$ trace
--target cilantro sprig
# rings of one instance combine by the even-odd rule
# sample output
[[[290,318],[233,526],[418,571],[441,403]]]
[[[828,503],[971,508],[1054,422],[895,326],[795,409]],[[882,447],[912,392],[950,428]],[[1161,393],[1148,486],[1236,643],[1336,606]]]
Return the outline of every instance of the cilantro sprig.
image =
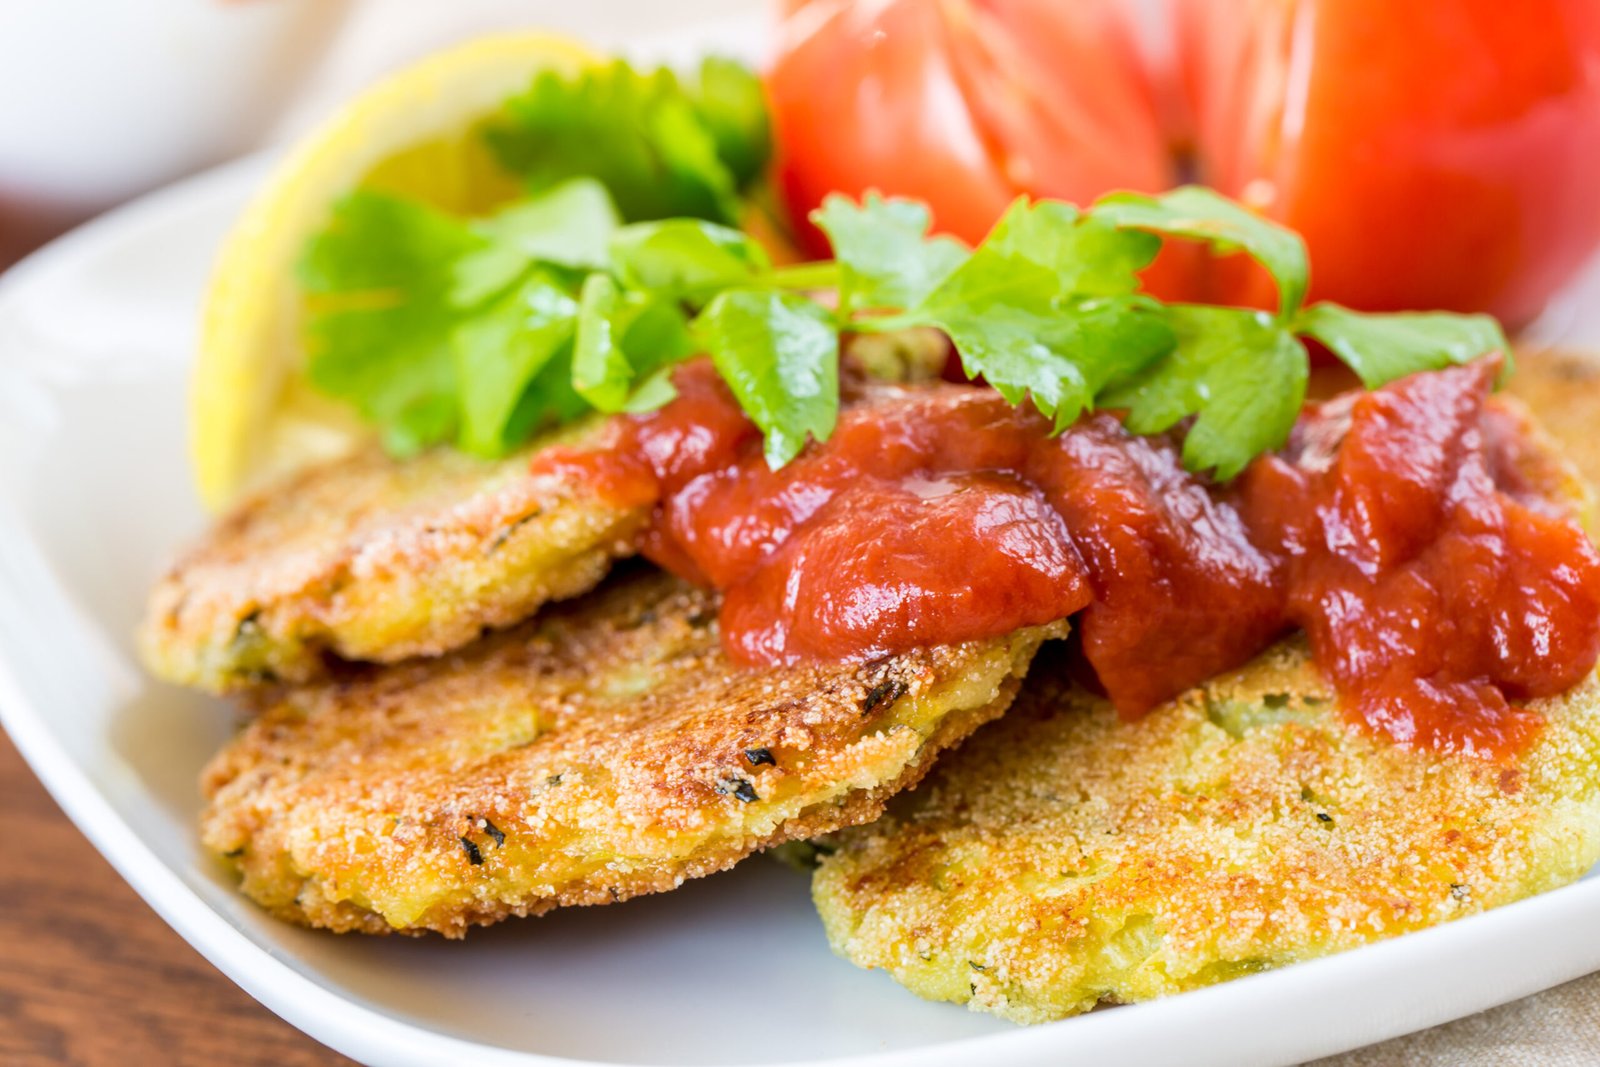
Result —
[[[984,379],[1012,403],[1030,403],[1062,430],[1093,408],[1121,408],[1135,433],[1159,433],[1185,422],[1184,463],[1225,480],[1286,439],[1303,401],[1310,364],[1304,337],[1321,342],[1369,386],[1508,348],[1494,319],[1436,313],[1362,314],[1328,303],[1305,305],[1310,266],[1300,238],[1207,189],[1187,186],[1161,195],[1113,194],[1084,209],[1058,201],[1018,199],[976,249],[929,233],[929,210],[907,199],[830,197],[812,217],[834,246],[834,260],[775,268],[757,240],[730,225],[765,164],[768,134],[757,82],[738,65],[714,60],[688,82],[662,71],[643,75],[622,64],[570,78],[545,75],[485,127],[490,146],[528,183],[529,195],[486,218],[464,219],[373,191],[358,191],[340,202],[301,263],[311,382],[352,405],[401,453],[446,441],[485,457],[504,454],[543,426],[598,412],[644,411],[671,400],[670,367],[696,353],[707,352],[742,408],[764,434],[766,459],[776,468],[833,431],[837,418],[840,336],[934,326],[949,336],[969,377]],[[1248,253],[1274,276],[1280,299],[1274,312],[1161,302],[1140,291],[1139,276],[1169,236]]]

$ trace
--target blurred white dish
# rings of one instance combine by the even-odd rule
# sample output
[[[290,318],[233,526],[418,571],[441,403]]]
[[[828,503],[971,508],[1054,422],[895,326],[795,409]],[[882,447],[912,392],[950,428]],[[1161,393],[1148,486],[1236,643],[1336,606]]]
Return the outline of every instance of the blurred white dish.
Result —
[[[0,4],[0,198],[34,214],[88,212],[239,153],[259,143],[344,18],[347,0],[31,0]]]

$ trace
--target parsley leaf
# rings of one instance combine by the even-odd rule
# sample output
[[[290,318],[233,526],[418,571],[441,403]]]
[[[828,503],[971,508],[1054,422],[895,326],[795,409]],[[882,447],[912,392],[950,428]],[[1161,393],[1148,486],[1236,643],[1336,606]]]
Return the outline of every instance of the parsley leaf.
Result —
[[[766,133],[753,76],[708,65],[694,84],[617,65],[569,81],[543,79],[509,105],[495,134],[536,191],[487,218],[468,220],[371,190],[341,200],[300,263],[309,380],[320,390],[353,406],[402,455],[447,439],[484,457],[505,454],[541,426],[589,412],[642,411],[672,399],[671,367],[705,350],[744,411],[765,435],[765,458],[776,468],[833,431],[839,412],[839,331],[882,334],[910,327],[936,328],[950,337],[969,376],[984,379],[1012,403],[1032,402],[1060,431],[1093,407],[1125,407],[1129,430],[1157,434],[1185,422],[1184,462],[1226,480],[1287,437],[1305,394],[1309,360],[1299,335],[1317,338],[1374,387],[1408,373],[1468,361],[1507,343],[1489,317],[1416,313],[1366,316],[1328,303],[1301,308],[1307,281],[1304,249],[1298,238],[1205,189],[1186,188],[1156,197],[1114,194],[1086,212],[1061,202],[1017,200],[975,250],[930,233],[925,205],[871,195],[859,204],[831,196],[813,217],[834,243],[837,260],[774,268],[757,240],[718,221],[733,214],[732,190],[763,154]],[[1249,251],[1275,272],[1283,304],[1277,316],[1236,308],[1163,304],[1139,292],[1139,273],[1153,258],[1165,233]],[[596,137],[590,125],[615,121],[618,137]]]
[[[1045,266],[1055,273],[1061,291],[1086,296],[1113,296],[1135,292],[1140,284],[1136,274],[1153,260],[1161,245],[1160,237],[1136,230],[1122,229],[1095,216],[1085,216],[1073,205],[1057,201],[1030,202],[1020,198],[1011,205],[983,243],[983,247]]]
[[[618,412],[625,403],[634,375],[617,339],[621,292],[608,274],[594,273],[586,279],[580,292],[578,321],[574,348],[572,384],[576,392],[599,411]]]
[[[526,441],[541,429],[574,421],[593,410],[572,388],[571,344],[560,348],[536,375],[524,391],[506,424],[504,438],[507,443],[501,454]]]
[[[938,326],[951,337],[969,377],[982,377],[1013,404],[1028,398],[1061,429],[1095,404],[1095,395],[1111,381],[1130,375],[1172,349],[1173,337],[1153,301],[1128,295],[1138,283],[1135,273],[1153,254],[1148,235],[1119,231],[1081,216],[1070,204],[1015,202],[985,241],[908,315],[913,322]],[[1089,248],[1101,252],[1100,258],[1088,258]]]
[[[618,231],[610,243],[610,252],[618,277],[629,288],[653,290],[688,297],[698,290],[724,288],[742,284],[771,267],[766,253],[754,239],[738,230],[691,218],[633,224]]]
[[[812,212],[811,219],[827,235],[841,267],[839,302],[841,315],[855,308],[897,309],[915,306],[966,259],[969,251],[951,237],[927,237],[932,215],[923,203],[902,199],[886,199],[870,191],[859,205],[836,193],[827,197],[820,208]]]
[[[530,390],[531,384],[550,363],[570,350],[578,306],[562,286],[545,273],[537,272],[456,327],[452,337],[461,412],[460,445],[464,450],[485,457],[498,456],[521,442],[512,426],[556,421],[564,415],[565,405],[554,403],[543,390]]]
[[[1309,279],[1309,261],[1304,243],[1297,233],[1268,221],[1207,187],[1184,186],[1156,196],[1131,193],[1113,193],[1099,200],[1091,210],[1094,217],[1119,227],[1200,240],[1221,251],[1245,250],[1271,273],[1279,288],[1280,317],[1287,319],[1295,314],[1303,303]]]
[[[939,323],[952,339],[970,376],[981,376],[1014,405],[1028,397],[1043,414],[1052,417],[1058,431],[1074,423],[1083,412],[1096,406],[1096,396],[1110,382],[1133,374],[1173,349],[1173,335],[1156,308],[1129,298],[1098,298],[1059,305],[1045,313],[1004,305],[974,305],[967,311],[946,315]]]
[[[537,192],[576,176],[590,176],[605,185],[625,219],[633,221],[687,216],[732,224],[739,216],[737,173],[748,173],[766,134],[745,127],[751,120],[747,104],[738,104],[725,86],[727,75],[714,73],[715,91],[692,96],[669,69],[641,73],[621,60],[572,75],[543,71],[527,91],[511,99],[487,125],[484,133],[498,161]],[[722,150],[733,152],[733,160],[724,160]]]
[[[675,301],[631,294],[625,298],[629,304],[621,342],[634,373],[634,384],[621,410],[631,412],[653,410],[677,396],[668,374],[672,366],[694,355],[697,350],[688,319]]]
[[[771,153],[771,131],[764,93],[759,76],[738,61],[722,57],[712,56],[703,60],[688,90],[693,108],[715,143],[717,154],[730,171],[737,188],[747,187],[761,176]]]
[[[468,308],[503,290],[524,274],[531,260],[578,269],[594,269],[608,265],[608,244],[619,223],[616,209],[604,187],[587,177],[567,181],[540,195],[525,199],[490,217],[470,224],[473,231],[487,240],[484,246],[455,263],[455,281],[449,300],[458,307]]]
[[[1425,312],[1362,314],[1331,303],[1318,303],[1304,309],[1297,319],[1297,330],[1323,343],[1371,389],[1420,370],[1438,369],[1454,364],[1463,364],[1495,351],[1505,354],[1507,374],[1511,368],[1512,350],[1498,323],[1491,316]]]
[[[1102,399],[1103,406],[1127,408],[1127,428],[1140,435],[1164,432],[1191,415],[1197,416],[1184,439],[1183,459],[1191,470],[1213,470],[1224,482],[1238,474],[1258,454],[1281,446],[1287,439],[1303,403],[1308,374],[1308,359],[1303,345],[1266,313],[1245,309],[1174,304],[1165,310],[1178,342],[1172,354],[1129,381],[1111,389]]]
[[[776,470],[802,451],[809,437],[824,441],[832,432],[838,418],[838,334],[828,310],[799,294],[761,289],[729,289],[716,296],[694,323],[695,333],[743,409],[765,435],[764,451],[768,464]]]
[[[452,342],[455,319],[449,297],[455,283],[453,266],[458,259],[483,251],[488,242],[456,219],[416,203],[373,192],[355,192],[335,204],[329,226],[311,241],[297,273],[306,299],[307,376],[318,390],[351,404],[365,419],[381,427],[386,444],[397,453],[408,454],[449,437],[455,431],[457,378]]]
[[[608,243],[620,223],[617,210],[605,187],[590,177],[569,179],[534,197],[520,201],[473,227],[492,241],[513,247],[529,259],[579,268],[601,269],[609,263]]]
[[[978,249],[907,314],[915,322],[938,325],[970,314],[973,308],[1011,307],[1036,315],[1049,314],[1052,303],[1061,291],[1057,275],[1045,265],[985,244]]]
[[[658,406],[675,395],[664,374],[646,382],[650,389],[642,395],[635,392],[635,383],[687,357],[694,351],[686,320],[675,302],[643,294],[622,292],[609,275],[597,273],[586,278],[580,296],[576,343],[574,349],[572,384],[577,393],[598,411],[617,412]]]

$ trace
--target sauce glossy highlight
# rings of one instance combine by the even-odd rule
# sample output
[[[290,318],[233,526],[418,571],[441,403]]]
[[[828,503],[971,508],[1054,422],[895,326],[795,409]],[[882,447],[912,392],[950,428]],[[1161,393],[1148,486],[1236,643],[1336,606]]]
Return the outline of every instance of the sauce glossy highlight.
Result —
[[[914,647],[990,637],[1072,615],[1092,677],[1126,717],[1136,716],[1218,672],[1240,665],[1294,626],[1307,630],[1317,663],[1364,722],[1402,743],[1496,756],[1512,753],[1530,738],[1539,718],[1513,702],[1563,691],[1581,678],[1600,656],[1600,560],[1569,508],[1530,489],[1517,475],[1518,431],[1487,400],[1498,361],[1421,375],[1307,410],[1283,453],[1263,457],[1230,487],[1184,471],[1177,436],[1136,437],[1109,413],[1088,415],[1059,436],[1031,407],[1013,407],[987,387],[948,383],[892,385],[843,369],[843,409],[834,435],[777,472],[766,467],[759,437],[707,360],[677,370],[678,398],[657,412],[615,419],[597,450],[545,452],[534,463],[573,469],[613,497],[658,508],[640,550],[670,571],[724,591],[721,635],[734,658],[753,665],[874,658]]]

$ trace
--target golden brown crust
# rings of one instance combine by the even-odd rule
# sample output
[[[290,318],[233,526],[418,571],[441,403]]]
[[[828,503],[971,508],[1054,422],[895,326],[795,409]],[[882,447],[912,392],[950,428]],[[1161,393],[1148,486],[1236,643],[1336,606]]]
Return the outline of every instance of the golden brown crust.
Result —
[[[1507,765],[1407,750],[1370,736],[1344,718],[1297,639],[1131,723],[1041,663],[1007,716],[945,759],[925,787],[875,824],[839,834],[813,885],[835,951],[863,966],[884,968],[914,991],[1027,1022],[1058,1018],[1107,1002],[1146,999],[1345,949],[1475,912],[1574,880],[1600,858],[1600,684],[1593,678],[1563,697],[1537,704],[1551,719],[1530,752]],[[1600,452],[1586,436],[1583,409],[1594,412],[1600,370],[1562,358],[1524,359],[1517,391],[1546,418],[1548,433],[1516,398],[1497,397],[1495,408],[1520,435],[1509,461],[1528,493],[1588,513],[1591,492],[1559,449],[1564,445],[1585,475],[1600,475]]]
[[[1029,1023],[1063,1017],[1105,1002],[1142,1000],[1341,950],[1466,915],[1570,882],[1600,859],[1600,685],[1592,679],[1560,699],[1538,703],[1551,720],[1530,751],[1509,765],[1403,749],[1354,727],[1342,715],[1296,640],[1132,723],[1119,721],[1107,703],[1068,686],[1042,662],[1007,715],[943,760],[928,781],[876,823],[839,834],[814,879],[814,894],[835,950],[860,966],[884,968],[915,992]]]
[[[1592,482],[1567,453],[1567,446],[1550,432],[1524,401],[1501,393],[1490,399],[1490,410],[1510,432],[1500,443],[1502,462],[1510,469],[1497,472],[1497,479],[1503,487],[1511,487],[1521,499],[1538,507],[1552,507],[1577,519],[1592,535],[1595,531],[1596,510]]]
[[[1600,416],[1600,359],[1590,354],[1548,350],[1518,354],[1515,373],[1508,380],[1507,392],[1533,410],[1544,433],[1556,442],[1564,455],[1589,485],[1600,485],[1600,433],[1596,433]]]
[[[234,691],[274,681],[308,681],[323,676],[325,655],[388,662],[415,655],[433,655],[467,643],[485,629],[514,624],[546,602],[579,594],[599,582],[613,558],[628,554],[649,510],[608,505],[593,490],[556,476],[532,477],[527,469],[532,447],[490,464],[444,448],[407,460],[391,459],[376,447],[305,470],[241,503],[181,559],[154,589],[139,636],[142,655],[153,672],[168,680],[217,692]]]
[[[205,775],[204,842],[242,870],[246,892],[283,918],[343,930],[463,933],[468,926],[563,905],[602,903],[666,889],[730,865],[757,848],[872,818],[890,794],[920,778],[936,753],[1003,711],[1038,643],[1061,627],[1033,628],[1007,638],[925,650],[865,665],[842,664],[777,670],[735,668],[721,651],[712,595],[660,575],[634,571],[581,601],[549,609],[531,623],[439,659],[358,670],[324,684],[263,694],[258,718],[212,762]]]

